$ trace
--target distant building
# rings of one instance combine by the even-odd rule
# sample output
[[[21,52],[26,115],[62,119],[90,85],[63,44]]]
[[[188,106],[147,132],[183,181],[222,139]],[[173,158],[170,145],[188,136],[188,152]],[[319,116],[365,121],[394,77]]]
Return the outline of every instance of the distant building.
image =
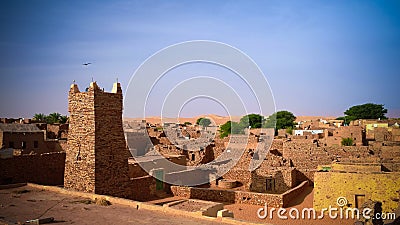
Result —
[[[41,130],[34,124],[21,124],[13,123],[11,124],[0,124],[0,141],[2,144],[2,148],[19,149],[22,151],[22,154],[27,154],[31,152],[41,152],[47,149],[45,142],[44,143],[45,137],[45,131]]]
[[[322,130],[292,130],[294,131],[294,135],[297,136],[302,136],[305,134],[303,133],[312,134],[322,134],[325,132]]]
[[[58,152],[63,151],[62,143],[57,140],[46,140],[46,130],[41,130],[36,124],[4,123],[0,123],[0,141],[2,150],[7,149],[13,149],[13,152],[18,152],[18,154],[29,154],[33,153],[38,154],[53,152]]]

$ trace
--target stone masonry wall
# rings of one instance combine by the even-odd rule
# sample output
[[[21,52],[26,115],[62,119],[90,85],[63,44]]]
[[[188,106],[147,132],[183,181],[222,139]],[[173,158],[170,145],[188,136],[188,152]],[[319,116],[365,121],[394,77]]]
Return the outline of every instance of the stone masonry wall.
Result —
[[[251,181],[251,191],[269,193],[274,193],[278,194],[283,193],[294,187],[296,184],[296,169],[289,167],[278,167],[274,168],[272,167],[267,169],[263,168],[258,169],[252,172]],[[273,184],[271,190],[266,190],[267,183],[267,179],[273,179]]]
[[[227,203],[245,204],[258,205],[264,206],[266,204],[270,207],[287,207],[291,200],[297,196],[298,194],[303,192],[308,185],[308,182],[304,182],[294,188],[289,190],[282,194],[274,194],[260,193],[241,191],[226,190],[216,189],[200,188],[177,186],[171,186],[171,192],[176,196],[187,198],[204,200],[209,201],[213,201]]]
[[[126,147],[126,143],[123,131],[122,114],[123,102],[122,91],[118,83],[114,83],[114,93],[107,93],[100,90],[95,91],[94,105],[95,111],[95,157],[96,161],[95,166],[95,193],[100,194],[106,194],[116,196],[126,196],[126,190],[129,181],[128,172],[128,157],[131,155]]]
[[[126,191],[129,180],[128,173],[128,164],[127,160],[129,155],[125,142],[122,124],[122,91],[119,84],[115,82],[112,93],[107,93],[101,90],[93,81],[86,92],[80,92],[76,84],[72,84],[69,94],[69,102],[70,122],[69,126],[65,172],[64,186],[78,191],[93,192],[97,194],[104,194],[122,197],[129,195]]]
[[[294,139],[296,140],[285,141],[284,146],[283,157],[291,161],[292,166],[296,167],[300,174],[297,175],[298,179],[298,182],[304,180],[301,177],[305,178],[310,181],[313,181],[314,173],[317,169],[319,165],[330,165],[332,162],[337,160],[340,161],[344,160],[349,161],[357,161],[370,159],[373,161],[380,160],[372,155],[371,154],[370,149],[366,146],[340,146],[342,147],[334,146],[322,146],[316,139],[312,140],[306,139]]]
[[[208,201],[212,201],[230,203],[244,204],[261,205],[267,204],[268,206],[275,207],[279,207],[283,206],[283,199],[281,195],[268,194],[264,193],[259,193],[238,191],[226,190],[213,189],[197,188],[189,187],[171,186],[172,193],[176,196],[187,198],[204,200]]]
[[[93,88],[87,92],[80,92],[76,84],[73,84],[69,92],[68,103],[68,110],[70,114],[69,120],[70,120],[68,137],[66,155],[65,170],[64,187],[76,190],[77,191],[90,192],[95,193],[95,131],[94,108],[94,92]]]

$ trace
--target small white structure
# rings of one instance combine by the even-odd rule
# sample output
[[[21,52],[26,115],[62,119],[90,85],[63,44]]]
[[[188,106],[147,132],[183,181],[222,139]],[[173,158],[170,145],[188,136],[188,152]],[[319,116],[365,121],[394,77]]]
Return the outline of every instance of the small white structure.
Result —
[[[302,136],[304,135],[304,131],[305,132],[313,134],[319,134],[324,133],[323,130],[294,130],[294,135],[297,136]]]

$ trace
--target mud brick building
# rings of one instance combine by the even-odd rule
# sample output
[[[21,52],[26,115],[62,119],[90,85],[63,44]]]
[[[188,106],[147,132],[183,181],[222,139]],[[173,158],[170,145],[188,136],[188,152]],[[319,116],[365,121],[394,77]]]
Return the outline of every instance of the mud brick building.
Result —
[[[50,142],[46,141],[46,132],[40,129],[34,124],[6,123],[0,123],[0,149],[14,149],[23,154],[29,154],[33,153],[38,154],[53,152],[57,152],[62,150],[62,148],[58,142]]]

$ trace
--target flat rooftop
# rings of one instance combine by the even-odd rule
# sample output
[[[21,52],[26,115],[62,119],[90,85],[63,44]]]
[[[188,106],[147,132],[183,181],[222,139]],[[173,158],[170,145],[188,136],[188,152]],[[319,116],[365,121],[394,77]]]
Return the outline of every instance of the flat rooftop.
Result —
[[[20,187],[0,190],[0,224],[23,224],[25,221],[40,218],[44,218],[53,217],[55,221],[52,223],[69,224],[146,224],[157,225],[174,224],[197,225],[205,224],[208,225],[221,224],[221,221],[212,221],[188,217],[184,215],[187,212],[182,211],[182,215],[171,214],[166,212],[130,207],[113,203],[107,206],[97,204],[86,198],[69,195],[29,186],[24,186]]]

